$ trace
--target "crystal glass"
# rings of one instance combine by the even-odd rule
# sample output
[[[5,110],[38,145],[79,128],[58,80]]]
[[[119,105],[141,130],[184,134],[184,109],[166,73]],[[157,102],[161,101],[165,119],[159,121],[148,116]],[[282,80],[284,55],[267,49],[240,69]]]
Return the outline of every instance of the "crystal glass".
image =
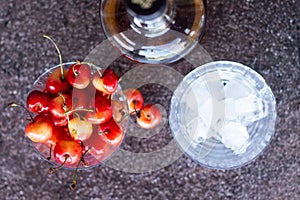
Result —
[[[218,61],[206,64],[195,69],[184,78],[175,91],[171,101],[171,105],[169,119],[171,130],[176,141],[184,153],[186,153],[191,159],[200,164],[211,168],[220,169],[229,169],[242,166],[254,160],[265,148],[269,143],[275,131],[276,112],[275,105],[275,99],[271,90],[262,77],[252,69],[239,63],[227,61]]]
[[[130,59],[138,62],[156,64],[174,62],[188,54],[192,50],[204,33],[204,29],[206,17],[206,0],[143,0],[101,0],[100,15],[103,29],[107,37],[118,50],[124,55]]]
[[[119,84],[116,91],[112,96],[111,99],[115,103],[112,103],[113,117],[117,123],[123,131],[123,139],[124,136],[128,120],[126,117],[121,120],[117,120],[118,116],[117,115],[124,113],[128,113],[127,103],[126,98]],[[118,149],[120,143],[116,145],[108,144],[108,150],[104,153],[101,151],[99,151],[99,154],[95,153],[91,154],[92,153],[87,153],[84,158],[85,162],[88,166],[83,166],[82,162],[78,169],[85,169],[97,166],[112,156],[114,152]],[[46,159],[49,157],[50,145],[45,143],[35,143],[28,139],[29,141],[40,156],[54,165],[59,165],[55,160],[53,154],[53,150],[52,153],[51,160]],[[53,71],[61,66],[61,65],[56,65],[45,72],[40,76],[38,78],[34,83],[30,92],[34,90],[43,91],[45,90],[46,81],[48,77]],[[72,65],[76,63],[74,62],[62,63],[63,69],[68,69]],[[71,165],[64,165],[64,168],[70,169],[74,169],[77,167],[77,163]],[[101,71],[101,67],[96,66],[92,65],[92,74],[97,72],[96,67]],[[89,145],[93,152],[93,145]],[[96,141],[92,144],[98,145]],[[89,97],[93,99],[93,96]],[[117,107],[113,105],[118,105]],[[82,143],[85,145],[85,142]]]

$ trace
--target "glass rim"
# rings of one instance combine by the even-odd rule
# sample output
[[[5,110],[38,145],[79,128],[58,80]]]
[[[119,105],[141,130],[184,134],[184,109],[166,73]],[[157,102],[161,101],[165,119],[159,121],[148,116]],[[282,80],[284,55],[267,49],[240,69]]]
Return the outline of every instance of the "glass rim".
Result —
[[[122,141],[111,154],[102,161],[97,163],[86,166],[80,165],[77,170],[86,170],[103,165],[106,162],[117,152],[123,142],[125,138],[126,130],[128,126],[128,119],[121,122],[125,121],[125,125],[122,126],[118,121],[117,123],[122,129],[124,133],[124,135]],[[37,88],[42,78],[45,77],[54,70],[62,66],[62,67],[66,68],[77,63],[78,62],[73,61],[71,62],[64,62],[60,64],[55,65],[49,68],[45,68],[47,69],[40,75],[38,77],[31,86],[31,87],[27,95],[32,91]],[[48,160],[46,156],[41,152],[39,151],[38,146],[41,145],[47,145],[39,142],[35,142],[31,141],[27,136],[26,139],[40,158],[46,161],[50,164],[54,166],[56,166],[60,165],[59,163],[54,160]],[[101,67],[92,63],[84,62],[80,62],[86,64],[87,64],[91,66],[99,68],[99,69],[103,69],[103,67]],[[71,166],[65,166],[61,167],[64,169],[71,170],[76,170],[76,168]],[[123,91],[121,85],[118,83],[117,91],[118,90],[122,91],[123,96]],[[126,109],[128,109],[128,106],[126,102]],[[35,117],[38,114],[34,114]],[[113,97],[115,95],[112,95],[112,99]],[[127,98],[124,95],[125,99]],[[52,148],[52,152],[53,154],[53,150]],[[96,157],[95,160],[97,160]]]
[[[200,66],[189,73],[184,78],[178,86],[175,91],[171,99],[170,112],[169,117],[169,121],[172,134],[181,150],[190,158],[197,163],[203,166],[213,169],[217,169],[226,170],[238,168],[246,165],[253,161],[263,153],[272,140],[275,134],[276,130],[276,120],[277,116],[276,109],[276,103],[274,95],[271,89],[262,76],[253,69],[247,66],[237,62],[224,60],[225,61],[216,61],[210,62]],[[273,101],[268,102],[270,113],[263,118],[268,118],[268,125],[267,131],[263,134],[262,138],[268,135],[269,139],[264,140],[265,142],[263,146],[259,147],[259,152],[254,155],[247,157],[240,163],[234,163],[229,166],[224,165],[212,165],[205,159],[206,155],[203,159],[198,158],[194,158],[190,150],[192,141],[193,140],[189,141],[188,147],[182,147],[179,141],[177,141],[177,135],[185,135],[188,133],[184,133],[178,134],[182,130],[178,130],[176,123],[180,123],[178,118],[180,118],[180,112],[176,111],[175,104],[180,104],[181,100],[185,94],[175,95],[177,90],[185,91],[184,88],[179,88],[184,86],[185,82],[189,82],[185,85],[190,85],[199,78],[209,72],[220,71],[218,65],[225,65],[230,65],[239,69],[246,70],[255,76],[254,82],[262,82],[267,91]],[[199,75],[198,77],[191,80],[191,82],[186,80],[190,78],[195,74]],[[238,73],[238,71],[234,71],[233,72],[231,68],[223,71]],[[188,139],[185,139],[181,142],[188,142]],[[224,66],[223,66],[222,70],[227,68]],[[179,117],[173,117],[177,115]],[[249,76],[247,80],[249,81]]]

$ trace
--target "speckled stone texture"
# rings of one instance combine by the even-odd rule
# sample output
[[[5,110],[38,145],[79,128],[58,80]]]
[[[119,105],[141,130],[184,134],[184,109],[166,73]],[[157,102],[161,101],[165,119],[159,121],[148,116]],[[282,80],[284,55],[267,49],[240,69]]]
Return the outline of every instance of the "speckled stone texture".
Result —
[[[292,200],[300,199],[300,78],[299,52],[300,42],[299,36],[300,0],[246,0],[240,1],[208,0],[208,18],[206,32],[200,44],[208,51],[214,60],[232,60],[250,66],[264,77],[272,89],[276,98],[278,115],[275,136],[263,154],[253,162],[241,168],[228,171],[213,170],[198,165],[184,155],[170,165],[156,171],[137,174],[128,173],[104,166],[80,172],[78,179],[78,189],[72,192],[69,186],[72,178],[72,171],[64,170],[51,175],[46,172],[50,165],[39,157],[24,137],[25,113],[17,109],[4,109],[9,102],[24,102],[27,93],[35,79],[46,69],[58,63],[56,52],[49,42],[42,38],[42,34],[48,34],[57,42],[61,49],[64,61],[71,61],[84,58],[93,48],[106,39],[101,28],[98,10],[100,1],[84,0],[0,0],[0,7],[0,78],[1,125],[0,140],[0,199],[81,199],[180,199],[287,199]],[[126,138],[123,148],[133,152],[149,152],[165,145],[172,139],[170,129],[167,124],[161,130],[149,139]],[[158,85],[148,85],[141,88],[147,102],[159,103],[168,109],[169,103],[172,93],[167,89]],[[117,73],[121,75],[133,68],[134,64],[123,58],[119,58],[112,64]],[[185,61],[180,61],[170,65],[185,76],[193,68]]]

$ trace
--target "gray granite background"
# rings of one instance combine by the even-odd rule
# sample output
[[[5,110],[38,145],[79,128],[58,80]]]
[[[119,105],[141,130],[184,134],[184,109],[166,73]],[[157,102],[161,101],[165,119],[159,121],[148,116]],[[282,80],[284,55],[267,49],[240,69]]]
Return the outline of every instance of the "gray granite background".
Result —
[[[197,165],[184,155],[168,166],[156,171],[136,174],[128,173],[105,166],[95,168],[80,172],[78,179],[78,189],[72,192],[69,186],[72,176],[72,171],[64,170],[52,175],[46,173],[50,165],[38,156],[23,135],[25,123],[25,113],[17,109],[4,109],[8,102],[24,102],[27,93],[35,79],[47,68],[57,64],[57,56],[53,47],[40,36],[46,33],[56,40],[63,54],[63,61],[71,61],[84,58],[90,51],[105,39],[100,23],[98,11],[100,1],[84,0],[0,0],[0,106],[1,110],[0,127],[0,199],[197,199],[300,199],[300,78],[299,51],[300,43],[299,0],[248,0],[238,1],[208,0],[208,17],[206,33],[200,43],[210,54],[214,60],[230,60],[239,62],[250,66],[264,77],[272,89],[276,98],[278,115],[275,136],[263,154],[253,162],[241,168],[228,171],[213,170]],[[154,136],[147,140],[139,140],[135,138],[126,138],[123,148],[136,152],[149,152],[165,145],[172,139],[170,130],[167,124]],[[167,111],[172,92],[158,85],[149,85],[142,88],[146,101],[163,104]],[[124,58],[120,58],[113,63],[114,70],[120,75],[133,68],[134,64]],[[184,75],[193,68],[184,60],[170,65]]]

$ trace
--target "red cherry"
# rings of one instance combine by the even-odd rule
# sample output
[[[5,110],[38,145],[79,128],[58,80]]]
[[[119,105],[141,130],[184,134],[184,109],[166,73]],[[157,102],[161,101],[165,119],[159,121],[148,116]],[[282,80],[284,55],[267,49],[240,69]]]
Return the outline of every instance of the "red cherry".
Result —
[[[143,128],[147,129],[151,129],[158,125],[161,121],[162,117],[160,110],[156,105],[151,104],[144,106],[144,108],[140,111],[140,115],[137,119],[137,123]]]
[[[52,99],[51,100],[49,104],[49,110],[52,116],[56,118],[63,119],[61,118],[66,118],[67,116],[71,114],[72,113],[66,113],[72,109],[72,99],[69,95],[65,94],[62,94]]]
[[[96,93],[94,100],[93,98],[90,104],[90,108],[94,109],[94,112],[88,112],[87,114],[87,120],[94,124],[99,124],[108,121],[112,116],[112,111],[111,100],[101,95],[97,94]]]
[[[110,120],[99,125],[98,130],[98,134],[99,134],[112,144],[117,145],[119,145],[120,144],[122,140],[124,135],[122,130],[119,126],[114,120],[112,117]]]
[[[31,141],[36,142],[45,142],[49,140],[52,136],[54,125],[51,120],[47,116],[43,115],[37,115],[32,122],[31,122],[26,126],[25,130],[25,134]]]
[[[95,95],[99,95],[104,97],[108,99],[111,99],[111,95],[106,93],[104,93],[98,90],[96,90]]]
[[[50,114],[51,119],[55,126],[66,126],[68,123],[68,118],[67,117],[63,118],[58,118],[54,117],[51,115]]]
[[[97,162],[101,162],[104,160],[109,156],[112,154],[113,150],[111,147],[111,145],[103,136],[98,134],[98,125],[93,125],[93,132],[90,138],[85,141],[84,142],[84,146],[85,144],[86,148],[90,148],[90,150],[89,152],[99,161]]]
[[[28,110],[34,113],[40,114],[44,114],[48,113],[49,109],[49,103],[51,98],[49,94],[41,92],[42,91],[33,90],[35,91],[30,92],[30,93],[27,98],[27,106]]]
[[[46,82],[46,87],[48,92],[52,94],[58,94],[59,92],[63,93],[67,93],[70,90],[71,86],[67,80],[68,70],[64,69],[63,68],[63,73],[62,75],[61,68],[57,68],[50,74]]]
[[[46,142],[49,144],[53,146],[55,146],[56,143],[60,141],[67,140],[71,140],[70,135],[69,137],[68,133],[65,128],[61,127],[55,127],[54,126],[53,131],[51,138]]]
[[[92,82],[95,88],[100,91],[107,94],[112,94],[116,91],[118,84],[118,77],[113,70],[107,69],[106,69],[102,75],[101,77],[99,73],[96,73],[93,75]]]
[[[72,140],[63,140],[57,142],[54,149],[54,156],[57,162],[60,163],[64,163],[67,165],[71,165],[79,162],[80,159],[82,154],[82,146],[78,143]]]
[[[68,76],[67,77],[70,84],[75,88],[79,89],[83,89],[87,87],[89,85],[91,77],[91,70],[90,66],[86,64],[82,64],[79,62],[71,66],[68,72]]]
[[[64,140],[71,140],[71,138],[68,133],[66,128],[62,127],[54,127],[53,130],[52,135],[50,139],[46,141],[46,145],[47,143],[49,146],[49,157],[48,155],[47,160],[51,160],[52,155],[52,151],[55,146],[57,142]]]
[[[126,90],[125,89],[124,93],[127,99],[129,109],[129,113],[133,113],[137,111],[142,110],[144,106],[144,100],[142,94],[139,90],[131,88]]]

